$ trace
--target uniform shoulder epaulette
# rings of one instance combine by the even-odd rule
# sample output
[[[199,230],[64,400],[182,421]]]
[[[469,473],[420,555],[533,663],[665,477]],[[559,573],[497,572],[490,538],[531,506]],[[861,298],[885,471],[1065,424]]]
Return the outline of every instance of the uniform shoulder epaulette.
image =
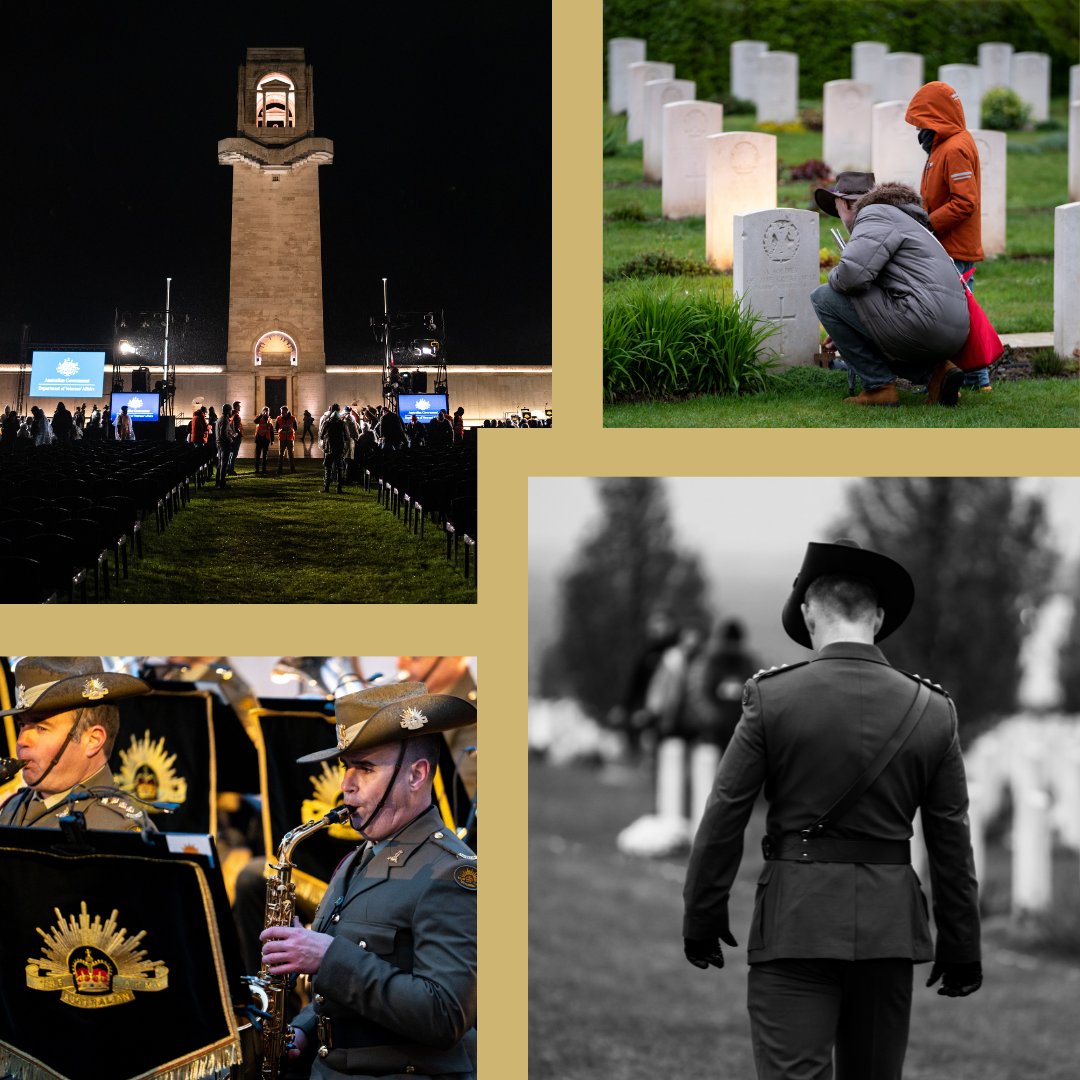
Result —
[[[894,669],[909,678],[922,684],[948,698],[951,695],[939,684],[935,683],[928,678],[917,674],[905,671],[902,669]]]
[[[762,669],[750,677],[756,681],[782,673],[794,670],[806,665],[809,661],[805,660],[789,664],[775,665],[768,669]]]
[[[458,860],[476,862],[477,856],[452,830],[446,827],[442,827],[431,834],[431,841],[439,847],[455,856]]]

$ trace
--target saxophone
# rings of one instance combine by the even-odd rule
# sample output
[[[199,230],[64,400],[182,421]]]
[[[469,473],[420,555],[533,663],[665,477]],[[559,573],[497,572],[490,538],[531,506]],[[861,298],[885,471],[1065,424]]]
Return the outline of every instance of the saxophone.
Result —
[[[272,974],[264,963],[257,975],[244,977],[265,1016],[261,1030],[262,1053],[260,1077],[264,1080],[277,1080],[282,1060],[291,1045],[294,1033],[292,1027],[285,1022],[284,1011],[292,976]],[[296,886],[292,879],[293,864],[289,858],[297,844],[319,830],[347,821],[351,812],[349,807],[344,805],[335,808],[322,818],[304,823],[291,830],[282,839],[277,850],[277,862],[270,865],[275,874],[268,879],[264,929],[274,926],[291,926],[293,922]]]

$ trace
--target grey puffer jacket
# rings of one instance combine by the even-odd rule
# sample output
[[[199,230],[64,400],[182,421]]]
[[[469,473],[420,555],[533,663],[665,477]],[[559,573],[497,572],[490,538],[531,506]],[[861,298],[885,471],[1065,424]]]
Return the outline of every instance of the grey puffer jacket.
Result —
[[[861,321],[887,359],[895,363],[931,366],[956,354],[965,343],[970,329],[965,292],[950,257],[927,229],[928,217],[916,192],[905,185],[892,183],[877,186],[856,203],[856,219],[839,264],[829,273],[828,282],[835,291],[850,295]]]

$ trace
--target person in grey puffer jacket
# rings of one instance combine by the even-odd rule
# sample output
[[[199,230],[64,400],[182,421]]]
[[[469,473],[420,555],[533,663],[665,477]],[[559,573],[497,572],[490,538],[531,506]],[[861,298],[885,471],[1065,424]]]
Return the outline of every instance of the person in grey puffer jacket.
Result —
[[[956,405],[964,373],[949,361],[963,347],[969,332],[967,301],[951,258],[929,230],[929,218],[916,191],[900,183],[874,184],[873,174],[841,173],[832,190],[819,189],[814,196],[824,212],[840,217],[851,234],[839,264],[829,273],[828,282],[811,293],[811,303],[849,368],[861,376],[863,392],[844,400],[851,404],[896,406],[900,403],[895,384],[897,376],[928,385],[928,404]]]

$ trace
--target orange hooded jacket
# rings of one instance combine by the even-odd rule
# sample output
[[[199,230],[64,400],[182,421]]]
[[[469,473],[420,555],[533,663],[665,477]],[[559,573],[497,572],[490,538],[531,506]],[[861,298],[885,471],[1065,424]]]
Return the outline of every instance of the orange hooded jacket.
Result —
[[[935,136],[921,181],[921,195],[935,234],[950,256],[959,261],[978,262],[984,258],[981,242],[981,187],[979,154],[973,138],[967,129],[960,99],[955,89],[943,82],[935,81],[923,85],[911,99],[905,118],[907,123],[917,128],[935,131]]]

